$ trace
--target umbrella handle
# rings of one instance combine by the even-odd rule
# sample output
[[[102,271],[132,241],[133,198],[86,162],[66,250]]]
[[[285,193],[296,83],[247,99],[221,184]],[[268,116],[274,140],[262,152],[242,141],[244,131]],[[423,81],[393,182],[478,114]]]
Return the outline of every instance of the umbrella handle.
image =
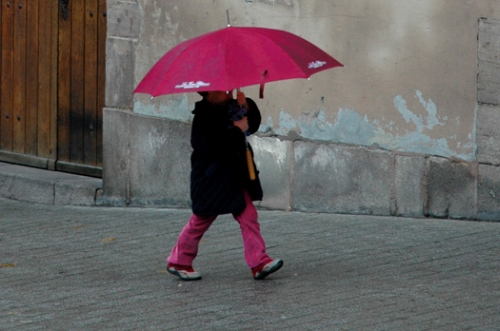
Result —
[[[256,179],[255,168],[254,168],[252,155],[250,149],[247,148],[246,153],[247,164],[249,173],[250,180],[252,180],[252,181]]]
[[[252,181],[256,179],[255,169],[254,166],[252,154],[250,150],[247,145],[246,154],[247,166],[248,168],[250,180]],[[240,88],[237,88],[237,92],[240,92]]]

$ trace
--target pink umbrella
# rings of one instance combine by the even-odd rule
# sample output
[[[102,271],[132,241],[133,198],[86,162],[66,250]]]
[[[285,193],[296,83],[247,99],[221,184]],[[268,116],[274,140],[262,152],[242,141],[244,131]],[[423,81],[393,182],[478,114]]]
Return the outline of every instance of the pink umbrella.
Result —
[[[273,29],[250,27],[230,27],[225,28],[190,39],[176,46],[164,55],[151,69],[135,89],[133,93],[147,93],[154,97],[167,94],[208,91],[227,91],[242,87],[260,84],[262,99],[264,83],[297,78],[307,78],[318,72],[343,65],[341,63],[308,41],[289,32]]]

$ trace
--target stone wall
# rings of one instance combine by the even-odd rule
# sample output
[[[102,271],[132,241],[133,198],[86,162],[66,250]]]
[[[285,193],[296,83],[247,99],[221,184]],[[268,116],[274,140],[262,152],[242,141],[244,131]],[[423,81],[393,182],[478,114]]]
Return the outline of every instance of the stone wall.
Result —
[[[276,143],[270,138],[253,138],[252,142],[256,147],[257,165],[266,164],[267,170],[277,174],[274,181],[292,182],[290,195],[281,200],[285,192],[277,191],[276,186],[264,181],[264,190],[268,195],[260,205],[264,207],[276,208],[276,201],[282,201],[278,208],[312,212],[387,215],[414,217],[429,217],[467,219],[477,218],[476,187],[478,176],[478,163],[470,163],[429,156],[407,154],[403,155],[383,150],[343,145],[296,141],[289,150],[293,155],[293,167],[287,175],[275,170],[282,168],[279,160],[275,160],[274,167],[268,164],[273,161],[269,157],[265,163],[261,161],[259,151],[268,149],[267,145]],[[274,205],[270,206],[267,199],[274,201]]]
[[[278,136],[261,131],[257,136],[251,138],[266,197],[258,205],[262,208],[316,212],[491,220],[500,221],[500,111],[500,21],[492,19],[480,19],[479,26],[477,100],[475,129],[469,136],[477,145],[476,160],[394,150],[376,145],[367,146],[343,141],[334,142],[309,139],[292,135]],[[108,1],[108,27],[106,105],[104,112],[104,127],[103,204],[115,205],[189,207],[189,144],[190,124],[185,115],[179,116],[180,120],[154,116],[155,108],[147,112],[136,111],[131,91],[137,82],[136,71],[139,40],[144,14],[136,1],[115,1]],[[407,108],[406,101],[397,103],[402,114],[412,114]],[[421,98],[421,102],[431,114],[433,101]],[[418,115],[410,118],[417,124]],[[140,46],[143,55],[145,45]]]
[[[489,165],[416,154],[400,154],[375,148],[301,141],[283,141],[273,137],[256,137],[249,138],[255,151],[257,166],[260,170],[265,196],[263,201],[257,204],[260,208],[314,212],[337,213],[466,219],[500,220],[499,213],[500,174],[498,166]],[[190,151],[189,140],[190,126],[176,121],[147,117],[123,111],[107,109],[104,121],[111,129],[106,131],[108,141],[115,142],[105,145],[108,157],[122,161],[106,164],[104,173],[113,175],[104,177],[104,196],[102,203],[114,205],[178,207],[189,208],[189,161]]]

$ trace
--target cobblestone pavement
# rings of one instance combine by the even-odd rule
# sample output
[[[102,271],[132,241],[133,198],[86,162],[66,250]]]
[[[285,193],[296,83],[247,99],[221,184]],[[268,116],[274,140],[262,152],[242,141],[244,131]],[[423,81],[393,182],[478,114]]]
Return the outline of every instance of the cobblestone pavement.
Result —
[[[189,210],[85,207],[42,205],[0,199],[0,330],[314,330],[500,330],[500,224],[445,220],[295,213],[291,212],[260,211],[261,227],[271,256],[285,259],[284,268],[262,281],[254,281],[243,259],[242,242],[237,223],[228,216],[220,217],[203,239],[195,266],[204,276],[199,282],[183,282],[165,272],[165,259],[190,214]]]

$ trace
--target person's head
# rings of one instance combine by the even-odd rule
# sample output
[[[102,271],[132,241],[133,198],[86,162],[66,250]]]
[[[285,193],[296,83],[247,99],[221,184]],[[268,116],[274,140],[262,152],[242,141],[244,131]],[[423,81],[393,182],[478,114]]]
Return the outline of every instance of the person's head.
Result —
[[[212,104],[221,106],[227,104],[229,100],[233,98],[233,92],[232,90],[230,91],[218,91],[198,92],[198,93],[203,96],[206,100]]]

